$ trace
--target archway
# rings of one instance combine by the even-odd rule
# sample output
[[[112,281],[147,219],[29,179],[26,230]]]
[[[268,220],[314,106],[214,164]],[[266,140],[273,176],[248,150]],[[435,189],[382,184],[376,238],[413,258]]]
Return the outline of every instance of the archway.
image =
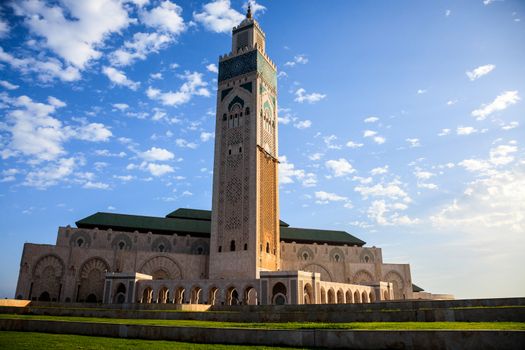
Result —
[[[153,291],[151,287],[146,287],[143,292],[142,297],[141,303],[151,303],[152,301],[152,297]]]
[[[244,303],[248,305],[257,305],[257,292],[255,288],[251,286],[249,286],[245,288],[244,295]]]
[[[386,289],[383,293],[383,300],[389,300],[388,290],[387,292]]]
[[[208,304],[211,305],[215,305],[217,301],[216,299],[217,297],[218,288],[214,287],[212,287],[209,291],[208,300]]]
[[[362,303],[366,303],[370,302],[368,300],[368,296],[366,292],[364,291],[363,290],[361,297]]]
[[[331,287],[328,291],[328,303],[330,304],[334,304],[336,303],[335,294],[334,290]]]
[[[202,288],[199,287],[199,286],[195,286],[192,288],[190,302],[192,304],[200,304],[201,302],[201,296]]]
[[[322,286],[321,288],[321,304],[326,304],[327,300],[326,296],[326,292],[324,288]]]
[[[339,289],[337,292],[337,302],[338,304],[342,304],[346,303],[344,301],[344,293],[342,289]]]
[[[115,293],[114,300],[115,303],[121,304],[125,303],[126,299],[126,288],[124,284],[122,283],[120,283],[117,288]]]
[[[179,304],[183,304],[184,302],[184,298],[185,288],[182,287],[178,287],[175,293],[174,299],[174,303]]]
[[[372,292],[370,292],[368,296],[368,299],[370,303],[374,302],[375,300],[374,293]]]
[[[283,305],[287,303],[287,290],[284,284],[280,282],[278,282],[273,286],[272,293],[272,303],[276,305]]]
[[[349,304],[353,302],[352,298],[352,294],[351,290],[347,290],[346,295],[346,303]]]
[[[45,291],[41,293],[38,299],[38,301],[51,301],[49,293],[46,291]]]
[[[227,305],[239,305],[240,303],[239,299],[239,295],[235,287],[230,287],[227,292]]]
[[[94,294],[89,294],[86,299],[85,301],[88,303],[96,303],[97,301],[97,296]]]
[[[162,287],[159,291],[158,299],[158,303],[163,303],[161,304],[169,303],[169,289],[166,287]]]
[[[354,293],[354,303],[361,303],[361,299],[360,296],[359,291],[356,290]]]
[[[313,289],[311,284],[310,283],[306,283],[304,287],[303,294],[303,303],[306,304],[314,304],[315,302],[313,294]]]
[[[104,289],[105,274],[109,269],[109,265],[101,258],[96,257],[89,259],[83,263],[79,271],[79,280],[78,282],[80,286],[76,300],[88,302],[88,296],[92,294],[94,297],[95,301],[101,301]]]

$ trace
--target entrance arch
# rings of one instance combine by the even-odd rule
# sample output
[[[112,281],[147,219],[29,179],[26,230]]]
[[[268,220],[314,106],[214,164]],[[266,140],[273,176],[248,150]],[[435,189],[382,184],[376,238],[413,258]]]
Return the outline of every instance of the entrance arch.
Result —
[[[313,288],[311,284],[310,283],[306,283],[304,287],[303,294],[303,303],[306,304],[315,304],[315,301],[313,293]]]
[[[276,305],[282,305],[287,304],[287,290],[284,284],[280,282],[278,282],[273,286],[272,293],[272,303]]]

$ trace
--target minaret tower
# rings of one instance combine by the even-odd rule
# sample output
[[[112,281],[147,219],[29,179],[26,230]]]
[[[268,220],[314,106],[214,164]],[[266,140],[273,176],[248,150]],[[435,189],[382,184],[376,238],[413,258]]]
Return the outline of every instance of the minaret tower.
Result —
[[[232,32],[232,51],[228,54],[220,57],[219,64],[216,118],[212,212],[209,277],[213,279],[248,279],[259,278],[259,271],[277,271],[280,267],[280,245],[278,189],[277,77],[275,64],[270,60],[265,51],[265,35],[258,23],[252,17],[251,10],[249,6],[246,17]]]

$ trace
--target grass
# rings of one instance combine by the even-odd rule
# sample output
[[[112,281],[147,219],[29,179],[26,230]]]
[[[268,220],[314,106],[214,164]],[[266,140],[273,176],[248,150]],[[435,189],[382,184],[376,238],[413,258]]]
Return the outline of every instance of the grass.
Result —
[[[213,344],[202,344],[156,340],[145,340],[97,337],[74,335],[52,334],[29,332],[8,332],[0,331],[0,349],[20,350],[31,349],[39,349],[68,350],[72,349],[85,350],[100,350],[149,349],[162,350],[185,349],[199,350],[210,349],[224,350],[229,349],[236,350],[251,349],[292,349],[288,348],[257,346],[229,345]]]
[[[159,326],[184,327],[215,328],[239,328],[262,329],[337,329],[360,330],[525,330],[525,322],[361,322],[339,323],[303,322],[277,323],[223,322],[213,321],[187,320],[131,319],[106,318],[62,316],[28,315],[0,314],[0,319],[15,319],[42,320],[66,322],[79,322],[113,324],[142,325]]]

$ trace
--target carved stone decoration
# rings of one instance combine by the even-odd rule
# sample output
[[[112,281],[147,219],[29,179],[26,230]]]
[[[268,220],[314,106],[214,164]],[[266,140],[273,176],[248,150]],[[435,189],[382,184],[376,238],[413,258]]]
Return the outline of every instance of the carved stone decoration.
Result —
[[[394,271],[390,271],[384,276],[384,280],[393,284],[394,298],[397,299],[403,299],[403,292],[405,285],[404,280],[400,274],[398,272]]]
[[[314,264],[309,264],[301,268],[300,270],[305,271],[317,273],[321,273],[321,280],[329,282],[333,281],[333,279],[331,274],[328,269],[324,267],[321,265],[313,263]]]
[[[173,260],[165,256],[157,256],[152,258],[145,262],[139,270],[140,272],[145,274],[152,275],[154,279],[182,279],[182,273],[180,268],[178,264]]]
[[[371,273],[365,270],[361,270],[357,272],[356,272],[353,277],[353,282],[356,284],[361,284],[365,285],[370,284],[374,282],[374,279]]]
[[[303,247],[297,251],[297,256],[298,260],[308,261],[309,260],[313,260],[314,258],[314,252],[308,247]]]
[[[337,247],[330,250],[330,261],[333,262],[344,262],[345,258],[344,252],[339,248],[338,249]]]
[[[169,240],[165,237],[159,237],[155,239],[151,245],[151,247],[152,251],[159,252],[171,252],[172,248],[172,246]]]
[[[71,236],[69,242],[70,246],[74,247],[78,247],[89,248],[91,244],[91,239],[90,234],[82,230],[78,230],[72,235]]]
[[[237,177],[233,177],[228,181],[227,185],[226,194],[226,198],[229,202],[234,203],[238,202],[241,197],[242,193],[242,187],[241,182]]]
[[[43,301],[58,301],[59,299],[60,287],[61,281],[65,271],[65,265],[60,257],[53,255],[46,255],[38,260],[33,271],[33,283],[32,298]]]
[[[101,302],[103,298],[104,283],[105,279],[105,274],[109,269],[109,265],[103,259],[96,257],[88,260],[81,266],[79,276],[79,282],[80,286],[77,301],[84,302]]]
[[[113,249],[122,250],[130,250],[132,247],[132,241],[130,237],[128,235],[124,234],[117,234],[112,241],[111,246]]]

